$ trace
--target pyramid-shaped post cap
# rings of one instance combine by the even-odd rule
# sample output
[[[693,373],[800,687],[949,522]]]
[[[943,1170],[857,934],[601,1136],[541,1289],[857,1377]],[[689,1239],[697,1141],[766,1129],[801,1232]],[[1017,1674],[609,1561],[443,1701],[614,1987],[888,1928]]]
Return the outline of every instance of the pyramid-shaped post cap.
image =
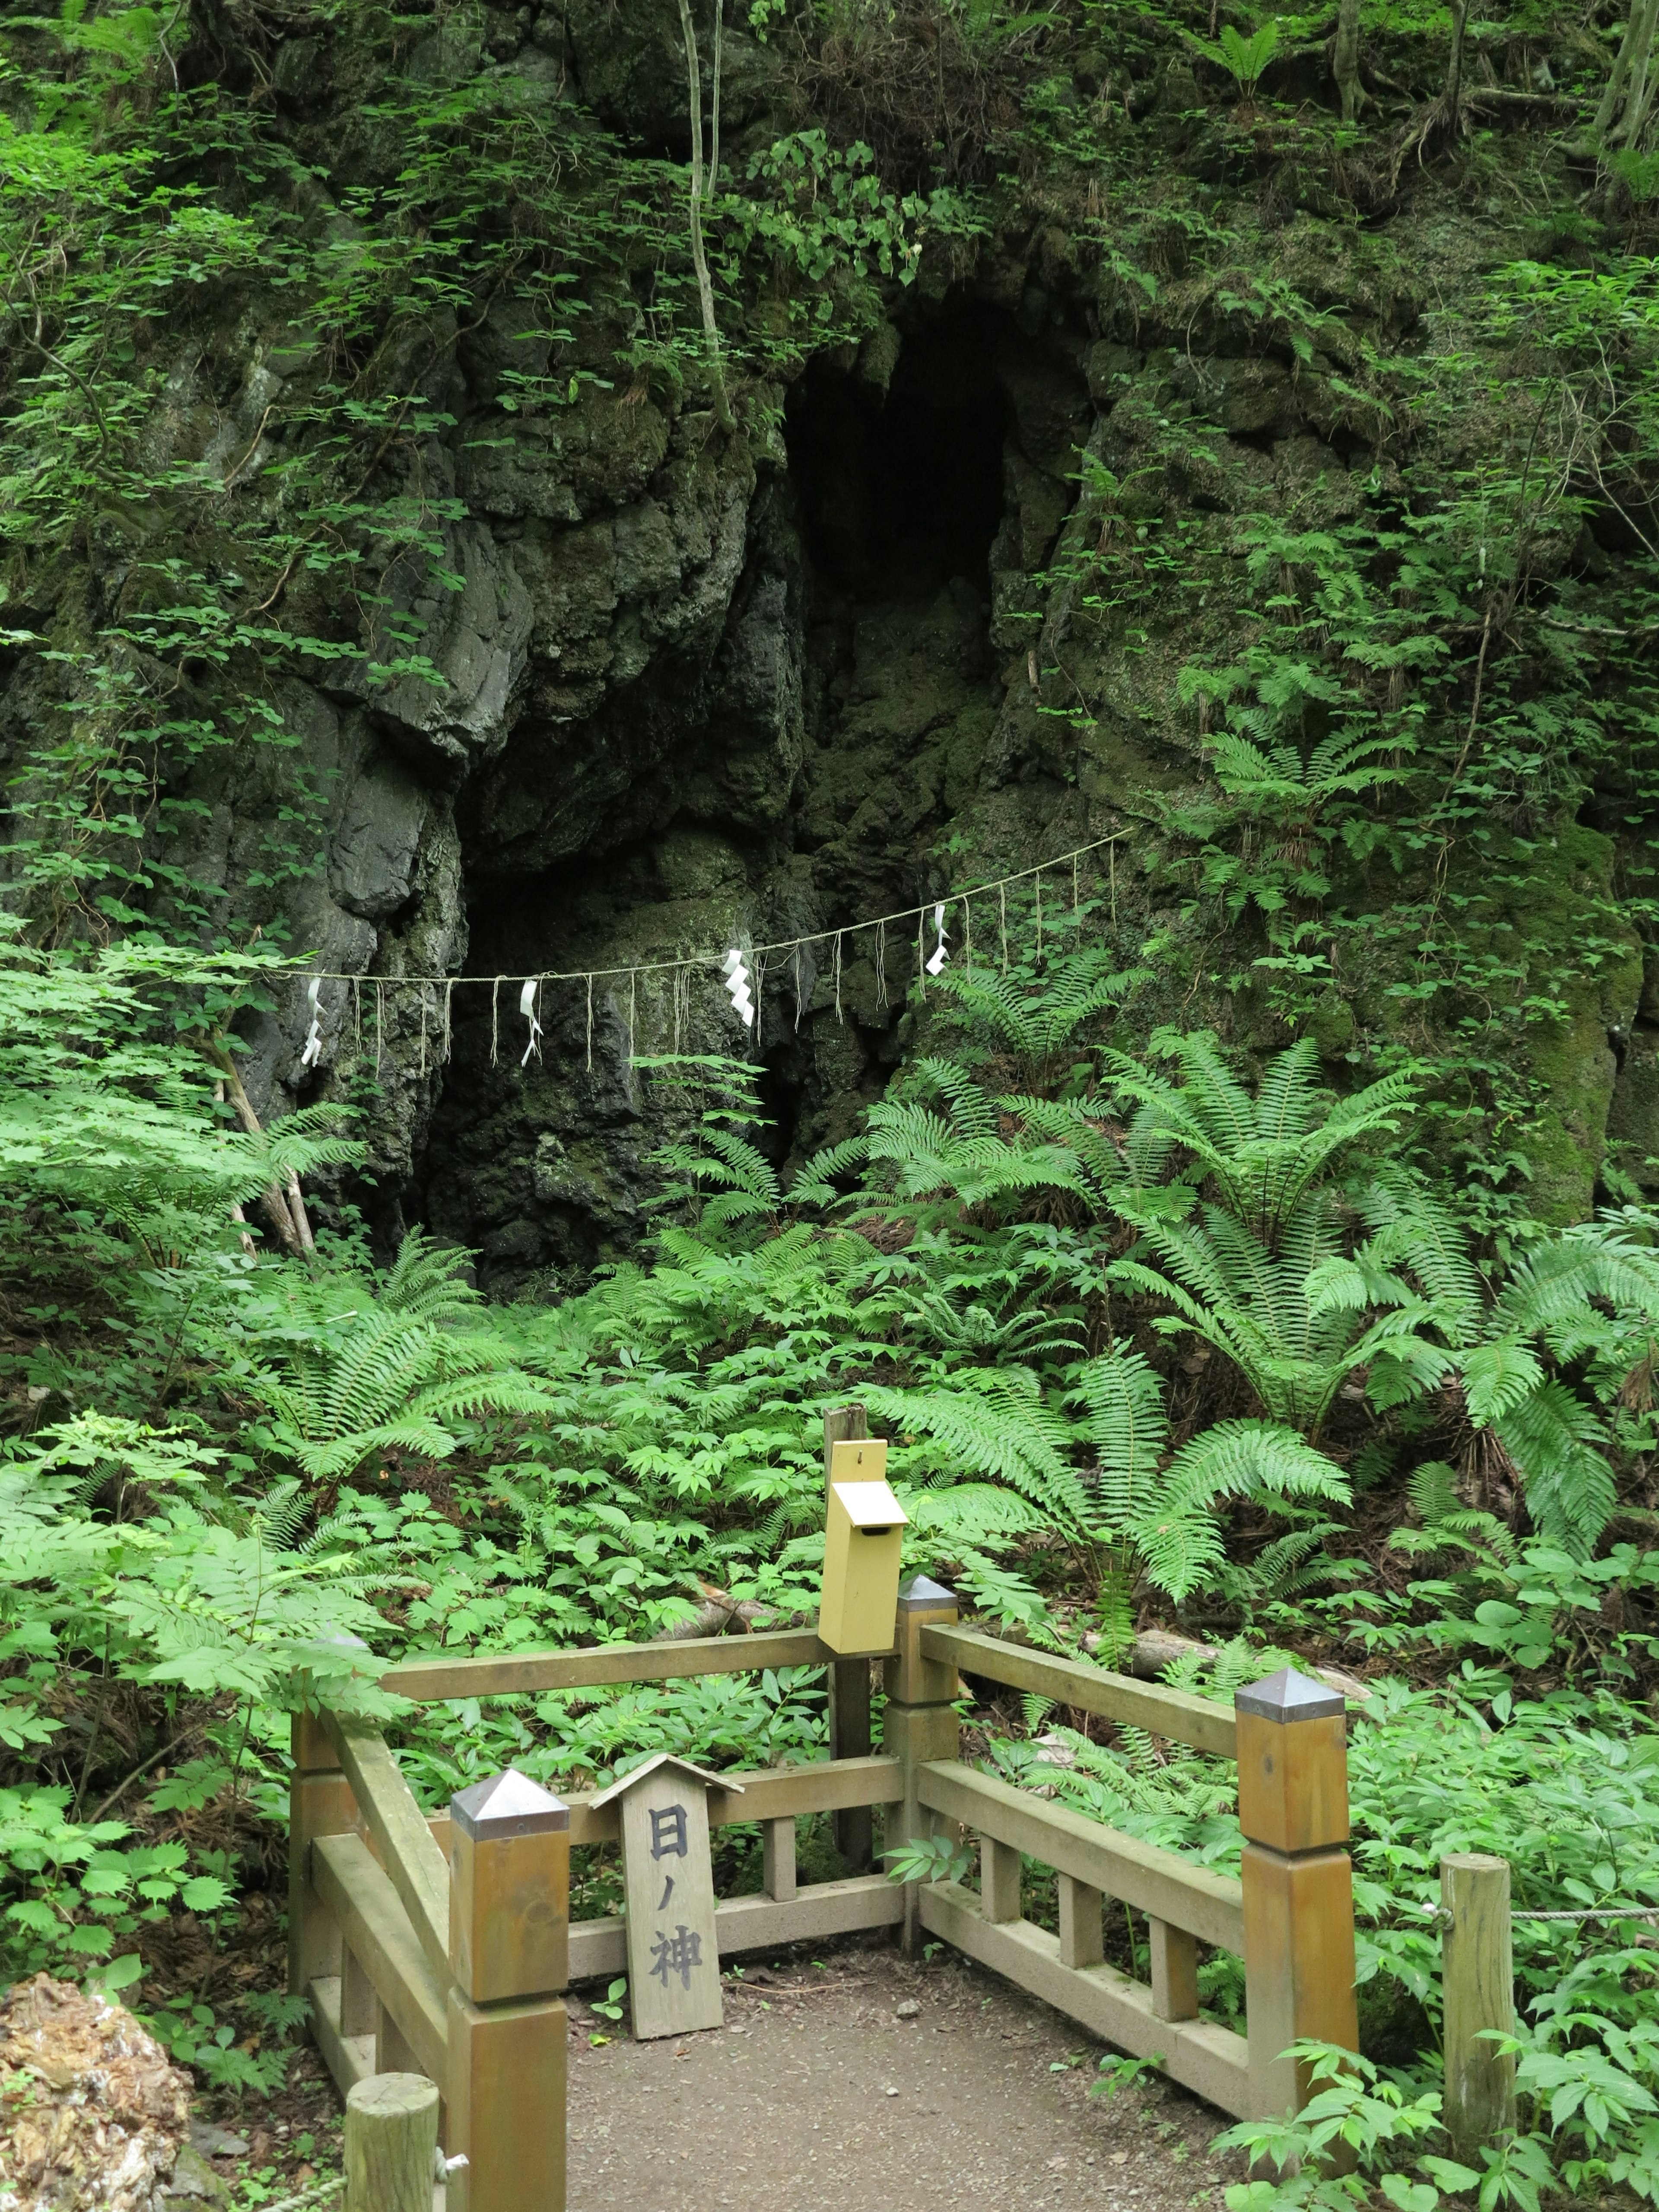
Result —
[[[918,1572],[900,1583],[898,1593],[898,1607],[901,1611],[908,1612],[940,1610],[957,1606],[957,1594]]]
[[[1287,1667],[1261,1681],[1235,1692],[1236,1711],[1283,1723],[1330,1717],[1346,1713],[1346,1701],[1341,1693]]]
[[[569,1825],[569,1808],[560,1800],[511,1766],[492,1778],[471,1785],[451,1798],[451,1813],[459,1827],[473,1840],[493,1840],[567,1830]]]

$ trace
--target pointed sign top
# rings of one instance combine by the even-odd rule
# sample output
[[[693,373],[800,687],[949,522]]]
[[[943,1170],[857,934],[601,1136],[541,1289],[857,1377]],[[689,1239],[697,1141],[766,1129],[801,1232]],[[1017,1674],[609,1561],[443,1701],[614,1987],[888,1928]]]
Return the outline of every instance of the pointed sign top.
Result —
[[[664,1753],[654,1755],[615,1781],[587,1802],[593,1810],[624,1796],[632,1788],[660,1768],[670,1765],[693,1778],[705,1786],[732,1794],[743,1794],[743,1786],[728,1776],[706,1771],[673,1754]]]
[[[451,1797],[451,1814],[466,1834],[475,1839],[492,1840],[568,1829],[569,1823],[568,1808],[560,1800],[511,1766],[497,1775],[468,1787]]]
[[[901,1612],[932,1611],[955,1607],[957,1602],[956,1594],[919,1572],[901,1583],[898,1593],[898,1607]]]
[[[1281,1723],[1338,1716],[1346,1713],[1346,1701],[1341,1693],[1287,1667],[1261,1681],[1235,1692],[1235,1710]]]

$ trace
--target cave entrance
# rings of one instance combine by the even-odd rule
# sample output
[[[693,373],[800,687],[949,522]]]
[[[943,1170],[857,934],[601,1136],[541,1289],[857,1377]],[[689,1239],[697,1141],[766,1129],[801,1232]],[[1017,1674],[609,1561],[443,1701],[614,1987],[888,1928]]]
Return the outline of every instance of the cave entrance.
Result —
[[[997,372],[993,317],[964,310],[903,338],[884,390],[876,376],[815,361],[791,392],[787,416],[787,439],[808,554],[823,582],[856,599],[911,602],[930,597],[951,580],[963,577],[988,599],[990,553],[1005,508],[1003,450],[1008,428],[1006,401]]]

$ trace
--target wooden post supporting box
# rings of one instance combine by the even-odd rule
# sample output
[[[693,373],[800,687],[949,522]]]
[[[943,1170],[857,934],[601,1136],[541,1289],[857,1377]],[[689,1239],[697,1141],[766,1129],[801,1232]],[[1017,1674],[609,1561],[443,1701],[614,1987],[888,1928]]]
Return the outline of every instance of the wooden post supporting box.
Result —
[[[1340,1694],[1288,1668],[1236,1694],[1240,1824],[1246,1839],[1241,1869],[1252,2107],[1258,2116],[1291,2114],[1307,2100],[1307,2069],[1284,2055],[1295,2041],[1311,2039],[1358,2050],[1354,1942],[1346,1775],[1346,1705]]]
[[[1457,2160],[1478,2166],[1477,2150],[1516,2124],[1516,2059],[1486,2038],[1485,2031],[1515,2032],[1510,1864],[1499,1856],[1458,1853],[1442,1859],[1444,2119]]]
[[[449,2152],[468,2160],[452,2183],[449,2212],[563,2212],[565,2192],[567,2014],[560,1995],[568,1977],[569,1813],[563,1802],[512,1769],[453,1797],[449,1837],[451,1971],[447,2025]]]
[[[868,1756],[871,1751],[871,1664],[867,1659],[837,1660],[828,1670],[830,1757],[837,1759]],[[869,1807],[839,1809],[833,1816],[836,1849],[856,1873],[868,1870],[873,1854],[872,1815]],[[864,1440],[868,1436],[867,1415],[862,1405],[851,1404],[828,1411],[823,1417],[826,1506],[835,1444],[842,1442]]]
[[[313,1978],[342,1976],[344,1963],[343,1944],[337,1926],[311,1890],[308,1865],[310,1844],[319,1836],[350,1832],[357,1826],[357,1809],[353,1792],[329,1738],[316,1717],[301,1710],[291,1716],[288,1952],[289,1995],[304,1996]],[[367,2024],[353,2032],[372,2032]]]
[[[905,1786],[902,1800],[886,1807],[884,1844],[889,1851],[903,1841],[929,1835],[933,1820],[919,1802],[919,1770],[928,1762],[956,1759],[959,1750],[959,1725],[954,1706],[957,1688],[956,1667],[923,1658],[919,1640],[924,1626],[955,1626],[959,1614],[955,1594],[919,1575],[899,1586],[893,1656],[885,1662],[884,1750],[903,1764]],[[916,1956],[922,1943],[918,1885],[906,1885],[902,1940],[907,1955]]]

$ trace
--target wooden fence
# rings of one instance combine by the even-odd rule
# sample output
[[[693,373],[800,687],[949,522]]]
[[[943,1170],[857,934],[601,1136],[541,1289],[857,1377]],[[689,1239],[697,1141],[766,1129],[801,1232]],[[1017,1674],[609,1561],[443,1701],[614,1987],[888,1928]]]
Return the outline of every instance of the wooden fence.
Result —
[[[1304,2036],[1355,2047],[1352,1918],[1346,1843],[1346,1729],[1341,1697],[1288,1672],[1238,1696],[1236,1714],[1202,1699],[1046,1656],[959,1627],[952,1595],[920,1577],[902,1589],[886,1674],[883,1753],[732,1775],[742,1793],[710,1792],[712,1824],[761,1823],[766,1844],[764,1894],[720,1900],[715,1918],[720,1955],[891,1925],[914,1951],[926,1934],[943,1938],[1124,2050],[1158,2057],[1170,2075],[1235,2115],[1288,2111],[1302,2100],[1286,2046]],[[624,1971],[622,1919],[568,1920],[570,1846],[616,1839],[619,1809],[577,1795],[563,1803],[517,1775],[464,1792],[435,1818],[421,1813],[379,1730],[360,1720],[326,1711],[295,1717],[291,1807],[290,1988],[312,1998],[316,2039],[343,2093],[375,2074],[424,2074],[441,2093],[441,2142],[453,2166],[450,2212],[557,2212],[564,2204],[566,1984]],[[963,1671],[1240,1761],[1243,1879],[1224,1876],[973,1770],[958,1759],[957,1679]],[[413,1663],[388,1672],[385,1686],[422,1702],[848,1662],[809,1632]],[[796,1881],[793,1824],[805,1815],[883,1811],[886,1847],[956,1823],[981,1838],[981,1884],[897,1885],[878,1872],[805,1887]],[[1200,1944],[1243,1955],[1249,2037],[1200,2019],[1196,1984]],[[1103,1961],[1103,1911],[1109,1898],[1147,1916],[1152,1980],[1144,1985]],[[1058,1936],[1021,1917],[1022,1859],[1051,1867],[1060,1878]]]

